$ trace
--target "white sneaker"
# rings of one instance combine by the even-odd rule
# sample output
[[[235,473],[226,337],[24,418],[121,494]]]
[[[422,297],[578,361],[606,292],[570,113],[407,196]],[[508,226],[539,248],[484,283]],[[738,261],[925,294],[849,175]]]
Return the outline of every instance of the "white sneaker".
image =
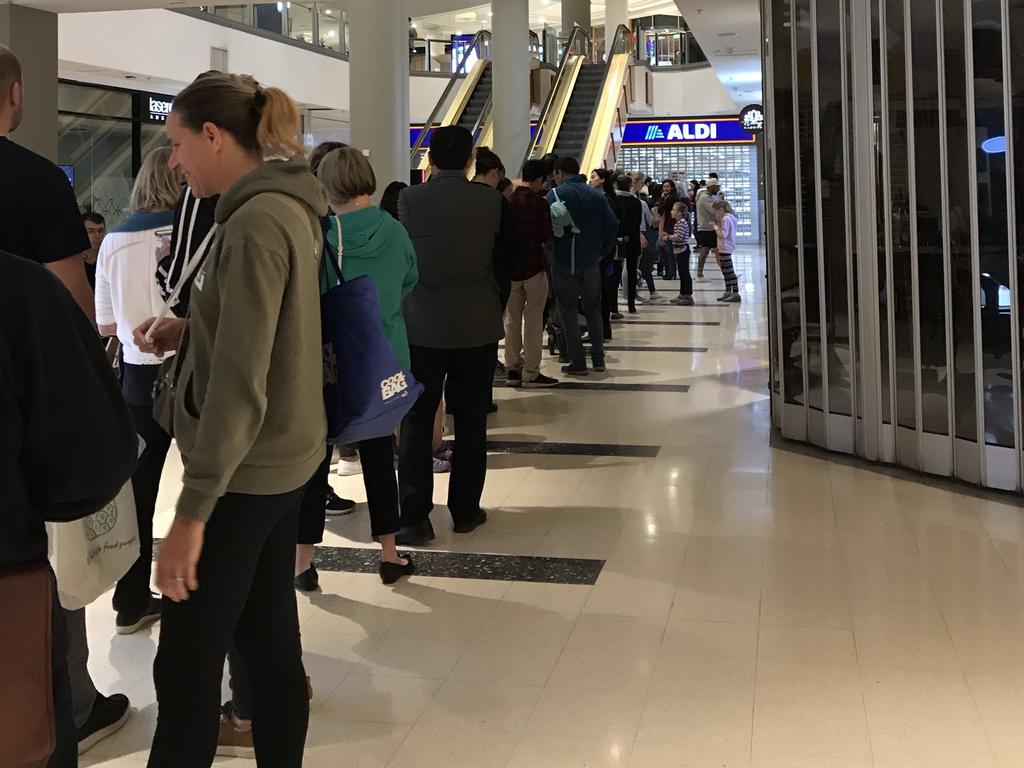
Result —
[[[338,463],[337,476],[351,476],[363,473],[361,462],[358,456],[351,460],[345,458],[341,458]]]
[[[730,296],[734,295],[731,292],[727,291],[717,298],[717,301],[723,302],[727,300]]]
[[[650,294],[650,301],[656,301],[660,299],[661,298],[659,294],[655,291]]]
[[[695,282],[699,283],[703,283],[707,282],[707,280],[703,275],[699,275],[695,278]]]

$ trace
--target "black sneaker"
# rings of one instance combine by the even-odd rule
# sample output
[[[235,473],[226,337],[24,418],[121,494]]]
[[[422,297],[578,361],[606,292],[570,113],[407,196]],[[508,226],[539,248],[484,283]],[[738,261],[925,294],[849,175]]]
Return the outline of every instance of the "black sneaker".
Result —
[[[562,372],[568,375],[585,376],[589,373],[587,366],[585,362],[575,362],[562,367]]]
[[[127,721],[130,714],[130,704],[128,698],[123,694],[115,694],[109,697],[97,694],[92,710],[85,724],[77,732],[78,747],[77,752],[81,755],[105,738],[119,731]]]
[[[522,372],[518,370],[510,370],[507,371],[506,386],[511,387],[519,387],[523,384]]]
[[[493,377],[495,381],[502,381],[506,379],[507,374],[507,370],[505,365],[501,362],[497,362],[495,368],[494,375]]]
[[[161,603],[159,598],[151,596],[148,606],[139,614],[130,615],[119,611],[116,617],[116,634],[121,635],[130,635],[159,620],[161,613]]]
[[[604,358],[593,358],[592,369],[596,372],[605,372],[606,368]]]
[[[559,383],[559,380],[546,376],[543,374],[539,374],[531,380],[523,381],[522,386],[524,389],[556,387]]]
[[[325,510],[326,514],[334,516],[351,514],[356,509],[356,502],[339,496],[334,492],[332,488],[328,487],[326,499]]]
[[[470,533],[487,521],[487,515],[486,511],[481,510],[476,517],[470,521],[463,523],[454,524],[454,531],[461,534]]]
[[[414,526],[404,527],[396,534],[396,544],[403,546],[422,546],[434,540],[435,534],[429,519],[427,519],[422,522]]]

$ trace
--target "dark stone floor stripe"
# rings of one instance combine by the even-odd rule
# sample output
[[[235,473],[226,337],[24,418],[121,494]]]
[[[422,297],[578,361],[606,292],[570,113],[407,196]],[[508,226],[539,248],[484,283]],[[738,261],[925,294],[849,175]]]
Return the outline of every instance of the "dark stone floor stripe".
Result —
[[[421,576],[579,585],[594,585],[605,564],[604,560],[506,555],[435,551],[416,551],[411,554],[416,567],[416,575]],[[325,546],[318,545],[316,549],[316,567],[321,571],[360,573],[378,573],[380,559],[379,549]]]
[[[633,320],[625,319],[621,321],[622,326],[637,325],[657,325],[680,326],[704,326],[711,327],[720,326],[722,322],[716,321],[662,321],[640,320]]]
[[[705,353],[709,351],[707,347],[686,347],[668,346],[610,345],[606,344],[604,348],[606,352],[622,351],[633,352],[676,352]]]
[[[545,454],[568,455],[657,458],[661,446],[647,445],[625,445],[615,444],[512,441],[487,441],[487,450],[493,452],[532,454]]]
[[[710,349],[706,347],[672,346],[621,345],[609,344],[605,344],[604,349],[607,352],[672,352],[695,353],[707,353]],[[505,349],[504,345],[499,345],[500,350]]]
[[[669,392],[686,393],[690,390],[690,385],[662,384],[656,384],[604,382],[568,381],[564,380],[554,389],[563,390],[619,391],[644,392]]]

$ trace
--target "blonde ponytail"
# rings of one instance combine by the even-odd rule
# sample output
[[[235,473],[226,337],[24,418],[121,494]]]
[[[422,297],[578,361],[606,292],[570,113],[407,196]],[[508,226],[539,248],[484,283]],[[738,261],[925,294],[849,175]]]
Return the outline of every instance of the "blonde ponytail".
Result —
[[[259,121],[256,131],[257,141],[265,156],[284,156],[290,158],[303,153],[303,148],[299,140],[299,136],[301,128],[299,112],[296,104],[283,90],[272,87],[257,92],[263,95]]]

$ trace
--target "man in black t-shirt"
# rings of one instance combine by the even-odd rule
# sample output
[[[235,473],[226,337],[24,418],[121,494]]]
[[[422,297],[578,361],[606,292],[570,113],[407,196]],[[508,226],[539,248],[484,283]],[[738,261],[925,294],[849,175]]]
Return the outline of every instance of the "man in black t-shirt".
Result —
[[[21,67],[17,58],[7,47],[0,45],[0,177],[0,249],[43,264],[63,283],[90,320],[94,322],[93,294],[86,277],[82,253],[91,247],[83,224],[73,189],[64,173],[50,161],[10,141],[9,136],[21,123],[23,95]]]

